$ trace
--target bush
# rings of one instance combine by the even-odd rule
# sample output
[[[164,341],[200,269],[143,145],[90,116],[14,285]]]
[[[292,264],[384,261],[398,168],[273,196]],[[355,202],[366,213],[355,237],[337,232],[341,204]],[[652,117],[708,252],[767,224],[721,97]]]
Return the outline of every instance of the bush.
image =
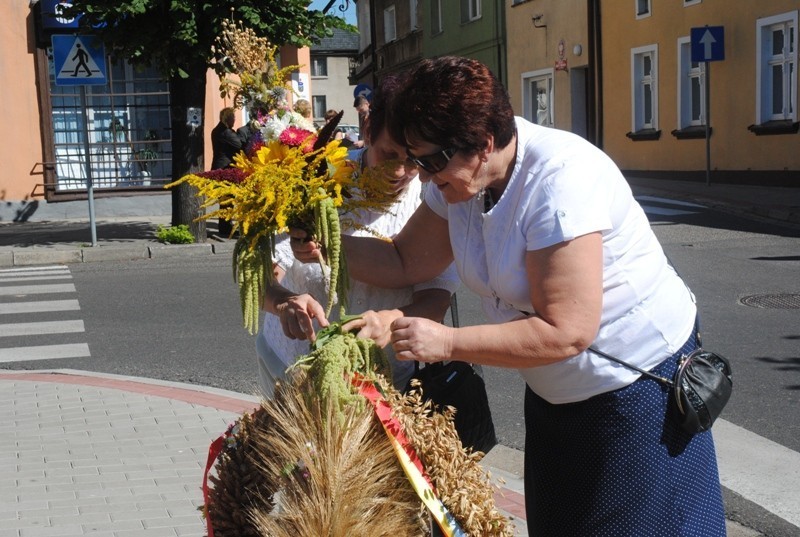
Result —
[[[162,243],[175,244],[185,244],[194,243],[194,237],[187,225],[184,224],[172,227],[159,226],[156,235],[157,239]]]

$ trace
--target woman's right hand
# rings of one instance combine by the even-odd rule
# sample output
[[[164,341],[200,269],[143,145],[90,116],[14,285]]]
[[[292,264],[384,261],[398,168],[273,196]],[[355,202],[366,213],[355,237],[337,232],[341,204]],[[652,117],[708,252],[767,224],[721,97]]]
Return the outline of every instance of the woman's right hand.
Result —
[[[307,340],[314,341],[316,336],[313,325],[313,320],[317,320],[321,328],[330,325],[324,314],[324,309],[318,301],[308,294],[291,295],[275,305],[276,314],[279,318],[285,335],[290,339]]]
[[[307,232],[298,228],[291,228],[289,231],[290,241],[290,245],[296,259],[304,263],[318,262],[322,254],[321,245],[309,239]]]

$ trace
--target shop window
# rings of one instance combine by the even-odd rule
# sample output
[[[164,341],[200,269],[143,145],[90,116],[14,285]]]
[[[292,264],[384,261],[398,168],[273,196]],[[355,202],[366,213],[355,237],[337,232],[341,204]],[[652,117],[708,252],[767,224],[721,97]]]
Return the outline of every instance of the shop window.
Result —
[[[785,14],[757,20],[757,34],[756,121],[756,125],[751,125],[750,130],[758,134],[797,132],[797,73],[796,69],[797,59],[797,12],[793,11]]]
[[[522,74],[524,117],[528,120],[539,125],[551,127],[554,125],[553,110],[553,69],[544,70],[527,73]]]
[[[632,130],[627,135],[634,140],[646,140],[657,139],[660,134],[658,130],[658,93],[657,76],[658,70],[656,45],[632,49],[632,73],[631,80],[632,110],[631,114],[632,120]]]
[[[430,13],[431,35],[435,35],[439,34],[443,32],[442,17],[442,0],[431,0],[430,5],[431,8]]]
[[[45,159],[53,173],[46,173],[46,194],[57,196],[87,188],[87,179],[91,178],[93,188],[99,190],[125,190],[139,187],[160,188],[171,179],[171,145],[170,104],[168,83],[153,69],[138,70],[126,63],[109,64],[106,85],[74,86],[56,86],[52,51],[47,49],[49,77],[46,94],[42,100],[44,108],[49,106],[51,143],[45,145]]]
[[[691,45],[689,36],[678,39],[678,101],[677,105],[678,115],[678,129],[672,132],[677,138],[694,138],[705,137],[706,110],[705,93],[705,62],[692,62],[691,57]]]

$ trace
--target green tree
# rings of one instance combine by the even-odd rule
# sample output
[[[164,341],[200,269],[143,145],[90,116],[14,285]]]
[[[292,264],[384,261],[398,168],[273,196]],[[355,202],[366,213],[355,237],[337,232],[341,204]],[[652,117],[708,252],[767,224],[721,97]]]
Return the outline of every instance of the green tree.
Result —
[[[135,66],[155,65],[169,82],[171,105],[171,122],[173,149],[172,166],[173,180],[188,173],[204,171],[203,129],[193,130],[187,123],[187,110],[192,107],[203,109],[205,103],[207,70],[215,65],[212,44],[222,28],[223,20],[232,18],[255,31],[258,36],[265,37],[274,45],[308,46],[332,34],[333,28],[351,28],[342,18],[326,15],[322,10],[308,10],[310,2],[305,0],[71,0],[72,7],[65,11],[66,15],[82,15],[80,21],[83,28],[101,38],[113,60],[126,60]],[[198,242],[205,242],[205,223],[194,221],[200,213],[200,203],[189,186],[185,184],[174,189],[172,197],[172,224],[188,224]]]

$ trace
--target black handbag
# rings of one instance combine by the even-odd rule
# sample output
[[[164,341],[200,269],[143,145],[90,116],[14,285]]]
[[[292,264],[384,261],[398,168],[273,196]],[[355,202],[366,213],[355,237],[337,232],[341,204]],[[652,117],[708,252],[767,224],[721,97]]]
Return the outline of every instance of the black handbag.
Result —
[[[721,355],[699,348],[680,357],[673,379],[664,378],[612,356],[590,346],[590,350],[605,358],[637,371],[649,378],[671,388],[675,407],[677,411],[676,415],[681,426],[687,433],[694,434],[709,430],[724,408],[732,394],[732,371],[729,361]]]
[[[415,379],[420,382],[423,401],[430,401],[435,408],[441,411],[446,406],[451,406],[456,409],[454,425],[464,447],[486,453],[497,444],[496,436],[484,380],[469,362],[452,361],[443,363],[427,364],[421,368],[419,362],[415,362],[415,371],[404,392],[415,388],[411,385]],[[450,308],[453,327],[459,327],[458,311],[456,295],[452,294]]]
[[[418,362],[406,392],[415,389],[412,384],[415,379],[419,381],[424,402],[430,400],[434,407],[441,411],[446,406],[451,406],[456,409],[454,425],[464,447],[486,453],[497,444],[488,398],[483,379],[468,362],[450,361],[451,362],[428,364],[420,368]]]

